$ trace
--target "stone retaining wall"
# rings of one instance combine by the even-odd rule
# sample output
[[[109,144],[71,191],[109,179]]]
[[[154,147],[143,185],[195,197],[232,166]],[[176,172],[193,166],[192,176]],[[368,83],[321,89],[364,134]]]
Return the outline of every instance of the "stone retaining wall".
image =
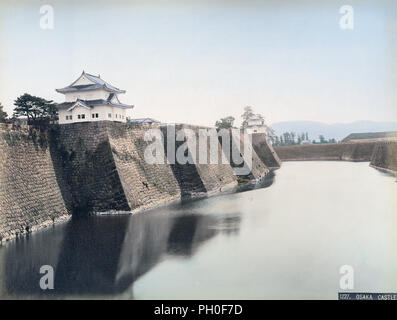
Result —
[[[237,165],[221,162],[223,154],[222,144],[216,135],[208,138],[207,153],[209,157],[209,140],[214,138],[217,145],[218,164],[204,163],[188,164],[168,164],[167,144],[164,145],[164,164],[149,164],[144,158],[144,153],[150,142],[144,140],[144,136],[149,128],[159,128],[167,141],[167,129],[165,125],[138,125],[107,122],[91,122],[67,124],[52,127],[46,132],[24,129],[13,130],[5,125],[0,126],[0,239],[6,240],[67,218],[72,214],[76,215],[94,212],[128,212],[151,208],[180,199],[205,196],[230,189],[237,185],[238,178],[247,181],[259,180],[269,173],[268,166],[260,159],[269,159],[269,155],[259,156],[252,150],[252,171],[237,177],[233,169]],[[200,127],[180,124],[175,129],[191,129],[196,136],[197,142]],[[178,141],[175,151],[186,141]],[[192,150],[188,148],[185,153],[192,154]],[[199,143],[195,153],[199,154]],[[244,162],[248,159],[243,154]]]
[[[358,161],[370,161],[375,144],[373,140],[372,142],[341,143],[333,144],[316,144],[306,145],[284,146],[279,146],[274,148],[276,152],[282,161],[315,160],[335,160]]]
[[[52,148],[53,157],[61,164],[61,170],[57,170],[57,174],[60,180],[64,180],[69,188],[71,198],[71,202],[70,206],[74,214],[90,212],[102,212],[111,210],[124,211],[128,211],[131,209],[123,189],[119,174],[116,167],[116,163],[110,145],[108,133],[108,124],[105,122],[92,122],[88,123],[79,123],[67,124],[56,127],[52,132],[51,140],[53,141]]]
[[[156,128],[157,126],[146,125],[136,126],[129,124],[111,123],[107,123],[107,132],[112,155],[122,188],[131,210],[151,208],[174,200],[180,198],[181,194],[180,188],[171,168],[163,157],[164,164],[148,164],[144,158],[144,153],[147,146],[151,143],[144,140],[144,135],[147,130],[151,128]]]
[[[252,135],[252,144],[255,151],[264,164],[265,163],[269,168],[274,169],[280,168],[281,164],[281,161],[275,150],[273,149],[272,145],[268,142],[265,134],[261,133],[255,133],[253,134]]]
[[[370,165],[374,167],[387,170],[397,174],[397,141],[380,141],[376,143],[374,151],[371,160]]]
[[[195,153],[188,149],[186,156],[190,155],[190,157],[194,160],[194,164],[189,163],[181,164],[177,161],[170,166],[179,185],[183,197],[190,198],[199,197],[215,193],[229,189],[237,185],[237,179],[234,174],[232,167],[228,163],[223,164],[221,161],[223,152],[215,131],[209,132],[209,135],[206,139],[206,144],[207,158],[202,161],[199,156],[200,152],[200,144],[199,129],[206,130],[210,128],[181,124],[175,125],[175,132],[182,130],[190,130],[194,133],[196,141],[196,148]],[[211,148],[210,150],[211,137],[218,147],[211,152],[216,152],[218,161],[213,164],[210,161]],[[162,125],[162,131],[165,138],[165,149],[167,157],[171,157],[167,153],[167,127]],[[175,157],[177,150],[186,142],[186,138],[185,141],[176,141],[175,148]]]
[[[256,152],[252,141],[252,135],[249,136],[250,140],[249,139],[250,146],[249,150],[249,154],[245,154],[245,142],[246,142],[243,131],[240,131],[240,150],[237,150],[238,142],[236,141],[232,144],[230,149],[231,153],[235,152],[236,154],[240,153],[241,159],[234,159],[232,153],[230,154],[231,166],[235,169],[245,167],[251,171],[247,173],[237,173],[237,174],[241,181],[248,180],[253,180],[258,181],[264,178],[270,171],[268,167],[267,162],[262,161]],[[269,158],[269,155],[266,156],[262,155],[262,158]],[[248,157],[251,157],[250,162]],[[242,163],[238,163],[241,161],[242,159]]]
[[[0,123],[0,238],[0,242],[26,234],[59,221],[65,220],[70,217],[60,189],[50,153],[47,134],[34,130],[22,129],[14,130],[9,126]]]

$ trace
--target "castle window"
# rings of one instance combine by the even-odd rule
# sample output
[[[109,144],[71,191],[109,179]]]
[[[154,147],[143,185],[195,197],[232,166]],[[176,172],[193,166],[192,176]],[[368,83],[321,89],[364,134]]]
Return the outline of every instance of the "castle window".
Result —
[[[92,114],[92,118],[95,118],[95,114]]]
[[[108,118],[111,118],[111,113],[108,113]]]
[[[81,119],[81,115],[79,113],[78,118],[79,119]]]
[[[95,115],[96,118],[99,118],[99,114],[97,112]]]
[[[69,116],[66,116],[66,120],[69,120]]]
[[[85,114],[82,114],[81,117],[83,119],[85,119]]]

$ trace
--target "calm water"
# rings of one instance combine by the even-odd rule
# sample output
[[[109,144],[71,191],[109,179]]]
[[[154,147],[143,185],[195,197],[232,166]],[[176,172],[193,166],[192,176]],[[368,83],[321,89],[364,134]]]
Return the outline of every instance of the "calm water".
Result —
[[[25,239],[11,242],[0,248],[0,298],[73,298],[202,299],[336,298],[339,290],[339,267],[347,264],[355,267],[355,291],[397,292],[397,185],[396,178],[369,167],[367,163],[337,162],[287,162],[277,171],[270,187],[215,197],[189,203],[175,205],[132,216],[98,217],[76,220],[37,233]],[[41,265],[52,265],[55,270],[55,289],[50,291],[39,290],[39,270]]]

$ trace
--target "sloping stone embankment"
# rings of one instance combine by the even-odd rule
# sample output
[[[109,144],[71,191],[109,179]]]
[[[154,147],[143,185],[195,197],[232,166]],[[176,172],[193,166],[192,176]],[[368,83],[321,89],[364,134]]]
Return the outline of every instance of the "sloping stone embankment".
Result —
[[[376,143],[374,151],[371,160],[370,165],[377,168],[382,169],[393,172],[393,173],[397,174],[397,140],[391,141],[380,141]]]
[[[60,181],[65,181],[65,185],[67,189],[65,193],[71,195],[67,202],[74,214],[84,214],[87,212],[101,212],[113,210],[122,211],[129,211],[130,208],[121,183],[114,158],[109,141],[106,122],[93,122],[91,123],[77,123],[58,126],[52,130],[51,139],[51,148],[54,160],[60,164],[56,172]]]
[[[23,235],[62,220],[68,219],[70,216],[58,183],[49,148],[47,135],[34,130],[21,129],[15,130],[4,124],[0,124],[0,242]]]
[[[252,135],[252,144],[255,151],[263,163],[265,163],[269,168],[274,169],[280,168],[281,164],[281,161],[275,150],[273,149],[272,145],[268,142],[265,134],[259,133],[255,133],[253,134]]]
[[[354,142],[348,143],[326,144],[297,145],[291,146],[279,146],[274,148],[277,154],[282,161],[299,161],[322,160],[335,160],[358,161],[370,161],[375,145],[376,141],[371,141],[369,142]]]
[[[149,128],[158,128],[163,132],[165,143],[167,139],[166,125],[138,125],[107,122],[91,122],[57,126],[51,127],[48,131],[40,133],[31,129],[23,129],[13,130],[3,124],[0,129],[0,239],[7,240],[67,218],[71,215],[83,215],[94,212],[128,212],[151,208],[179,199],[205,196],[236,187],[239,176],[235,176],[235,163],[200,163],[197,158],[195,164],[168,163],[167,145],[164,146],[164,163],[156,164],[147,163],[144,157],[145,149],[151,142],[144,139],[145,134]],[[252,170],[243,176],[243,181],[258,180],[269,174],[269,168],[253,150],[252,157]],[[189,129],[198,137],[200,126],[176,125],[176,130]],[[215,131],[213,139],[217,145],[218,160],[222,159],[223,149]],[[186,141],[178,141],[174,151]],[[186,154],[194,153],[187,147]],[[195,153],[199,154],[199,144]],[[208,156],[212,150],[207,149]]]

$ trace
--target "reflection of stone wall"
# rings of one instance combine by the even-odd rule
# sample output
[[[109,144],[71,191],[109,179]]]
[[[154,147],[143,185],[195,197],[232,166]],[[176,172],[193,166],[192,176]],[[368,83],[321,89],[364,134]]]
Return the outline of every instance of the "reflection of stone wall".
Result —
[[[283,146],[275,147],[276,152],[282,161],[307,160],[337,160],[360,161],[370,161],[375,144],[372,140],[371,142],[349,143],[327,144],[296,145],[294,146]]]
[[[372,156],[370,165],[375,167],[384,169],[392,171],[397,173],[397,141],[381,141],[377,142]]]
[[[0,299],[17,297],[29,299],[46,298],[71,298],[80,297],[87,298],[102,297],[107,294],[123,294],[122,298],[133,298],[133,283],[163,260],[165,256],[188,257],[193,255],[205,242],[221,232],[238,232],[241,220],[238,213],[217,216],[202,214],[185,214],[192,211],[199,206],[196,201],[180,206],[164,207],[149,214],[123,215],[108,217],[99,216],[87,218],[73,219],[66,224],[49,229],[35,236],[33,241],[23,241],[9,244],[8,250],[0,250],[0,290]],[[54,290],[43,290],[39,287],[40,269],[44,264],[54,267]]]
[[[22,129],[14,130],[0,123],[0,237],[2,241],[13,238],[52,224],[56,221],[64,220],[69,217],[57,180],[50,154],[47,135],[36,131],[29,131]]]

